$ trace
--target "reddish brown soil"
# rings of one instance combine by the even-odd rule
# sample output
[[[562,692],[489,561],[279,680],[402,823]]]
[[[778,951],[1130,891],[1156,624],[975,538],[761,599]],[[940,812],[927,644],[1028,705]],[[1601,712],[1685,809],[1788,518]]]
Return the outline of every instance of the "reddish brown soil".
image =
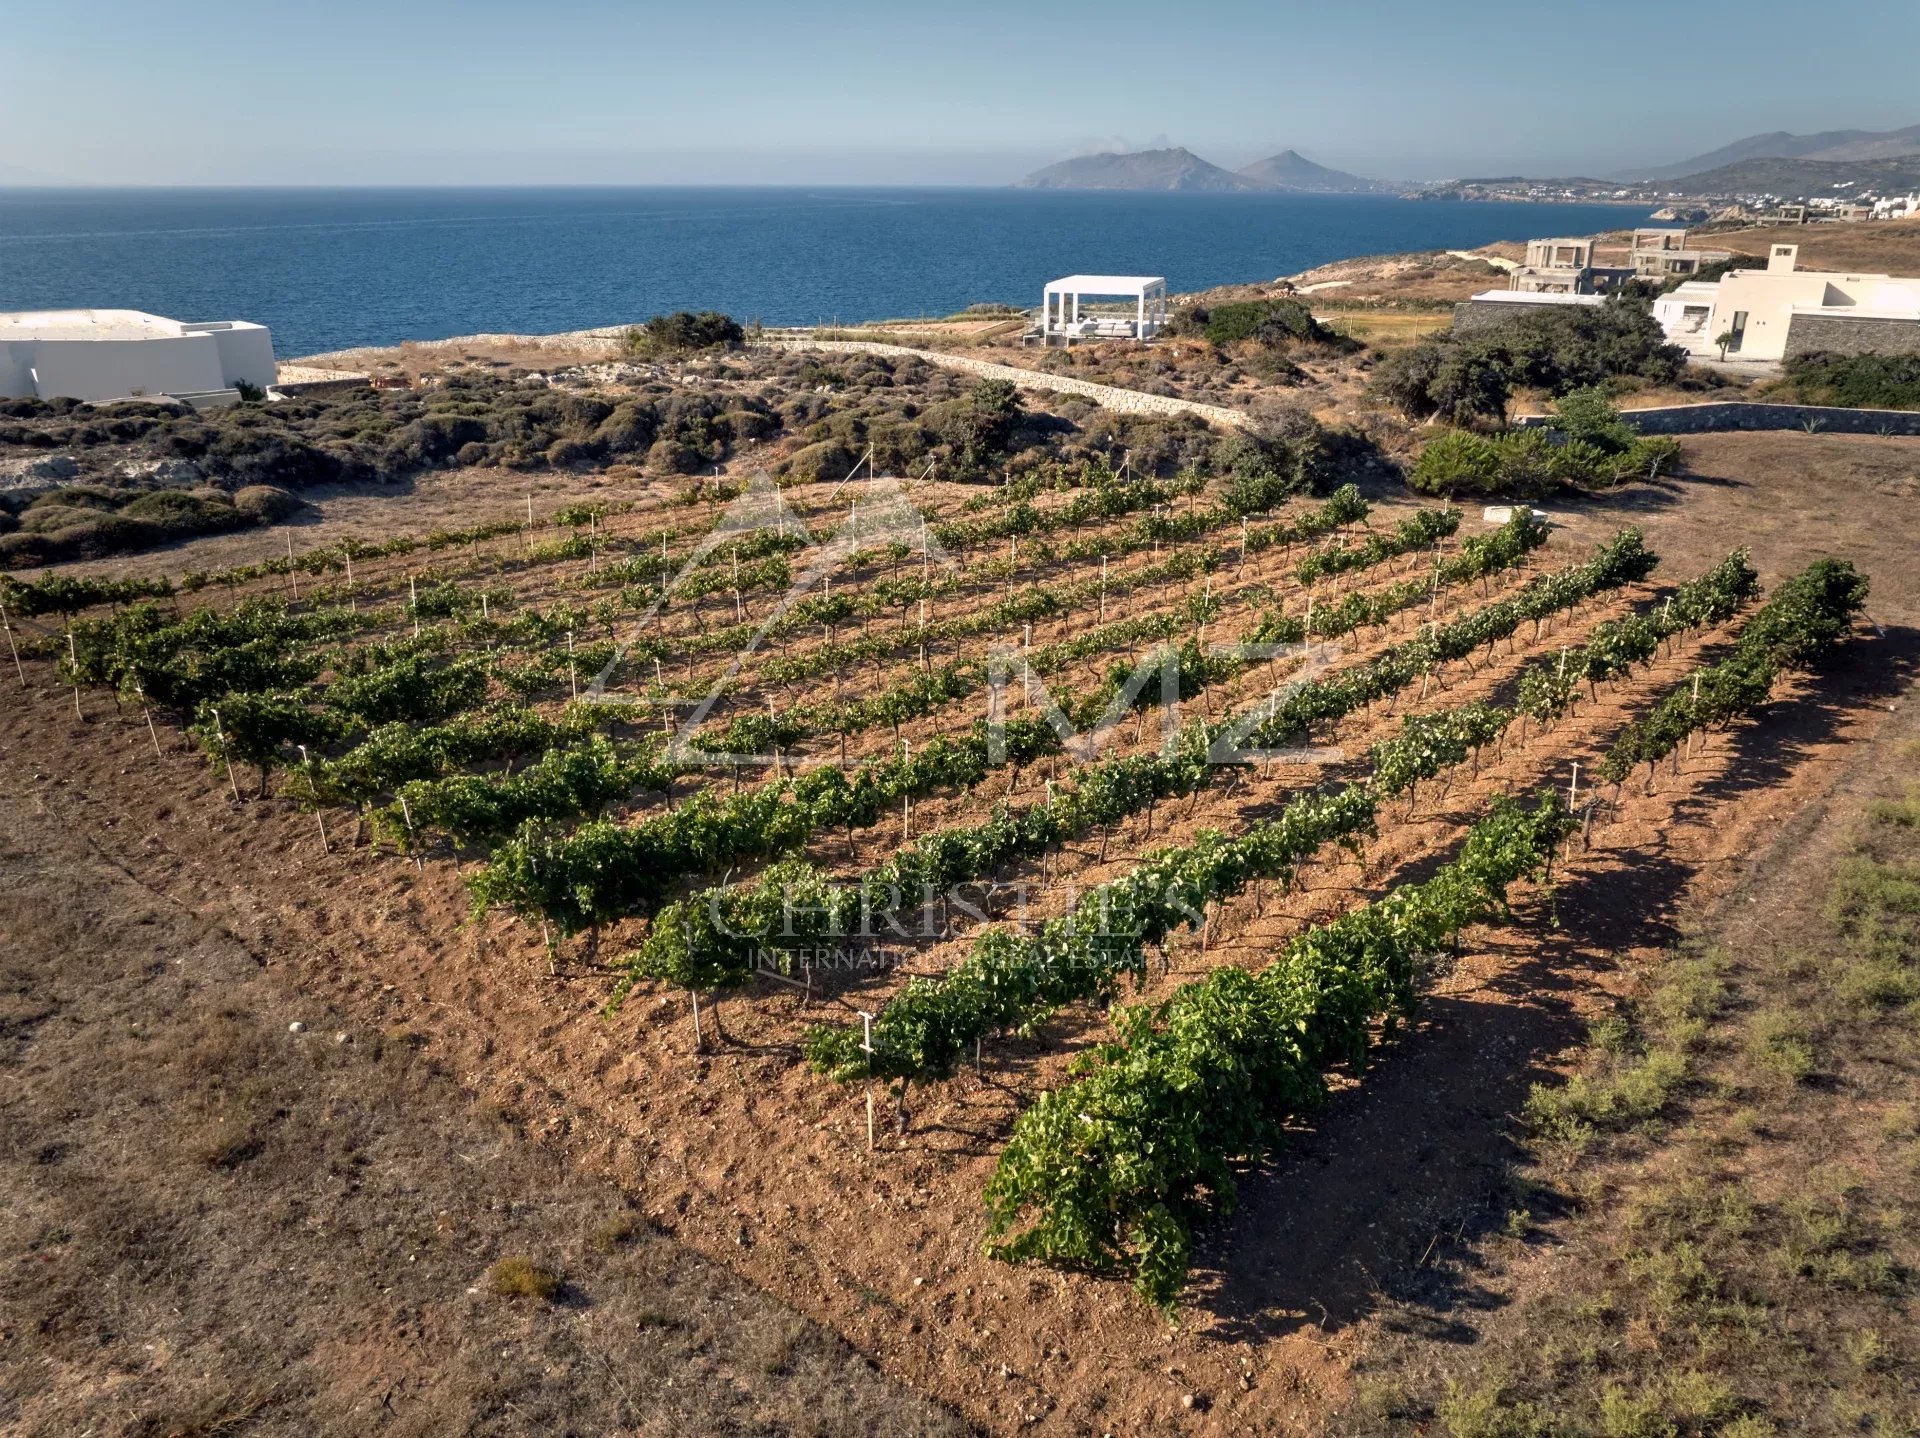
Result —
[[[1743,541],[1770,580],[1825,552],[1852,558],[1875,577],[1878,634],[1863,633],[1843,671],[1793,686],[1761,721],[1713,738],[1649,796],[1630,783],[1589,853],[1575,854],[1553,897],[1529,895],[1516,927],[1478,933],[1412,1033],[1245,1186],[1238,1215],[1212,1229],[1175,1331],[1109,1280],[998,1265],[982,1257],[979,1192],[1021,1096],[1060,1081],[1070,1051],[1103,1032],[1096,1015],[1068,1013],[1034,1041],[991,1043],[985,1070],[913,1094],[911,1128],[866,1153],[861,1095],[806,1072],[790,1047],[807,1022],[871,1006],[888,985],[839,992],[803,1013],[796,996],[768,987],[725,1002],[726,1046],[694,1057],[684,996],[642,991],[609,1018],[606,975],[571,963],[549,979],[537,931],[501,920],[468,926],[456,873],[347,849],[321,855],[312,819],[274,801],[234,806],[217,775],[177,751],[154,760],[142,725],[95,695],[86,725],[36,664],[8,766],[58,825],[90,838],[162,897],[244,934],[271,972],[376,1031],[406,1025],[468,1086],[627,1191],[650,1219],[851,1340],[885,1369],[993,1431],[1314,1431],[1339,1394],[1385,1275],[1416,1267],[1503,1152],[1493,1121],[1513,1109],[1640,955],[1666,942],[1675,913],[1730,882],[1742,857],[1835,780],[1910,681],[1916,576],[1905,548],[1918,443],[1823,436],[1732,436],[1688,442],[1698,478],[1569,508],[1547,563],[1566,562],[1626,520],[1645,524],[1668,583],[1695,573]],[[1496,788],[1562,781],[1643,700],[1686,671],[1685,650],[1419,806],[1412,820],[1389,825],[1365,865],[1321,863],[1293,897],[1235,906],[1217,945],[1178,945],[1160,987],[1222,961],[1255,962],[1301,923],[1372,894],[1432,861]],[[1303,776],[1274,773],[1155,827],[1155,844],[1205,822],[1243,822]],[[1479,693],[1521,662],[1503,651],[1483,676],[1450,675],[1453,696]],[[1395,721],[1379,712],[1344,725],[1338,739],[1356,749]],[[1129,833],[1109,853],[1109,870],[1147,841]],[[1076,882],[1092,872],[1084,843],[1066,864]]]

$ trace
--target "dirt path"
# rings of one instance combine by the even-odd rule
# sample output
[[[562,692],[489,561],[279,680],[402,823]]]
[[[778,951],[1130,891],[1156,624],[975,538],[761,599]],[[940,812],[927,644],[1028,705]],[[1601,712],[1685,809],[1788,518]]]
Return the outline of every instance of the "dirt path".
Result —
[[[797,340],[764,341],[769,348],[848,353],[870,353],[900,358],[913,356],[930,364],[987,378],[1007,381],[1024,390],[1080,395],[1113,412],[1152,414],[1190,414],[1216,426],[1234,429],[1244,426],[1250,417],[1243,411],[1197,401],[1150,394],[1061,375],[990,362],[955,353],[865,341]]]

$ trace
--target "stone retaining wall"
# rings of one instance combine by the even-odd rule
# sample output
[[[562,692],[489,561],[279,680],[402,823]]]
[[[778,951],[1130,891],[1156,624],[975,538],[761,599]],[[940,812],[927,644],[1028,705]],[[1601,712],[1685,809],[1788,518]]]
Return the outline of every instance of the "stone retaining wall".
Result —
[[[953,353],[865,341],[781,339],[760,342],[770,348],[849,353],[869,353],[899,358],[913,357],[938,366],[987,378],[1006,380],[1020,389],[1079,395],[1113,412],[1167,415],[1192,414],[1213,425],[1229,428],[1242,428],[1250,418],[1244,412],[1221,406],[1166,396],[1158,396],[1070,377],[991,362]]]
[[[1841,317],[1796,313],[1790,317],[1784,353],[1788,359],[1807,353],[1905,355],[1920,355],[1920,319]]]
[[[275,393],[290,397],[300,397],[340,393],[371,387],[370,377],[366,375],[353,375],[318,379],[304,379],[279,381],[270,387]]]
[[[1807,430],[1817,432],[1920,436],[1920,411],[1866,409],[1744,402],[1717,402],[1694,405],[1661,407],[1622,411],[1621,420],[1645,434],[1676,434],[1733,431]],[[1545,415],[1520,416],[1513,422],[1520,428],[1545,425],[1550,417]]]

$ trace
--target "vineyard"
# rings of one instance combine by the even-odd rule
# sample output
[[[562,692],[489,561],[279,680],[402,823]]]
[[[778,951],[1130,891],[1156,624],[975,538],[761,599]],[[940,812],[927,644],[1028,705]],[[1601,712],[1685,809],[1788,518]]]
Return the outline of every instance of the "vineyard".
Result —
[[[77,734],[118,736],[115,762],[148,800],[242,828],[263,892],[282,894],[319,972],[352,993],[421,994],[420,1029],[443,1027],[465,1071],[543,1105],[552,1131],[588,1133],[666,1222],[875,1347],[953,1324],[951,1351],[983,1364],[1044,1294],[1054,1343],[1125,1295],[1139,1334],[1198,1321],[1246,1187],[1338,1093],[1365,1089],[1463,958],[1553,927],[1559,887],[1602,862],[1623,826],[1656,824],[1698,786],[1685,759],[1728,765],[1782,696],[1818,686],[1856,634],[1868,583],[1848,562],[1822,558],[1766,585],[1743,547],[1680,573],[1632,526],[1578,544],[1523,506],[1508,522],[1344,487],[1310,498],[1205,472],[1146,479],[1093,463],[993,487],[934,483],[702,484],[428,534],[316,547],[232,569],[134,578],[0,580],[12,683],[47,692]],[[1041,1404],[1045,1383],[1008,1370],[1005,1415]],[[935,1384],[977,1382],[933,1357]]]

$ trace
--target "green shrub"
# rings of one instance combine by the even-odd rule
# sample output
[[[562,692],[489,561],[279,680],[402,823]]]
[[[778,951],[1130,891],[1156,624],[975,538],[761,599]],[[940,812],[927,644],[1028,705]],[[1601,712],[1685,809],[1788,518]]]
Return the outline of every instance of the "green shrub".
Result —
[[[551,1302],[558,1294],[562,1285],[559,1276],[522,1255],[509,1255],[498,1260],[488,1271],[487,1280],[490,1291],[499,1296],[513,1299],[530,1298],[543,1302]]]
[[[837,482],[845,478],[858,459],[856,454],[840,442],[829,440],[805,446],[790,456],[781,467],[782,474],[798,483]]]
[[[1444,433],[1427,445],[1418,458],[1407,480],[1413,489],[1424,494],[1451,496],[1457,493],[1490,494],[1499,489],[1502,451],[1495,441],[1468,431],[1452,430]]]
[[[106,557],[163,543],[172,535],[165,526],[138,517],[87,510],[53,510],[64,522],[35,528],[23,523],[22,532],[0,539],[0,556],[10,565],[57,562],[65,560]],[[29,519],[41,511],[29,511]]]
[[[1857,408],[1920,409],[1920,355],[1837,355],[1818,353],[1793,357],[1784,363],[1784,383],[1769,397],[1809,404]]]
[[[626,331],[625,341],[629,352],[639,357],[668,357],[707,349],[736,347],[744,341],[744,330],[730,316],[714,311],[679,311],[655,316],[643,325]]]
[[[100,487],[88,485],[75,485],[42,492],[29,503],[28,510],[55,507],[91,509],[102,512],[114,512],[124,503],[126,495]]]
[[[119,512],[121,516],[146,521],[159,526],[170,536],[188,536],[238,527],[247,521],[236,510],[233,502],[222,493],[216,498],[206,492],[191,492],[179,490],[159,490],[146,493],[126,504]]]
[[[1506,320],[1496,330],[1464,337],[1450,330],[1386,358],[1377,366],[1370,388],[1374,395],[1414,419],[1437,417],[1454,423],[1477,416],[1498,417],[1514,386],[1526,385],[1560,397],[1620,376],[1671,382],[1684,369],[1685,352],[1668,343],[1644,302],[1616,297],[1597,307],[1540,307]]]
[[[1317,320],[1307,305],[1295,299],[1280,298],[1269,300],[1225,303],[1209,306],[1191,306],[1177,313],[1167,326],[1169,333],[1201,336],[1221,347],[1254,341],[1271,350],[1293,343],[1308,343],[1349,348],[1358,346]]]
[[[238,489],[232,496],[233,507],[242,518],[257,524],[269,524],[284,519],[301,507],[302,501],[289,491],[275,486],[253,485]]]
[[[601,456],[599,447],[592,442],[563,438],[554,442],[546,452],[547,463],[556,469],[566,469],[590,463]]]
[[[1530,428],[1513,432],[1495,441],[1499,471],[1496,486],[1500,491],[1518,498],[1536,498],[1546,495],[1564,482],[1582,482],[1564,473],[1564,457],[1571,444],[1555,445],[1543,429]]]
[[[1619,454],[1631,447],[1637,438],[1636,432],[1622,420],[1620,413],[1600,388],[1589,386],[1573,390],[1560,397],[1548,422],[1551,428],[1577,440],[1590,444],[1608,454]]]

